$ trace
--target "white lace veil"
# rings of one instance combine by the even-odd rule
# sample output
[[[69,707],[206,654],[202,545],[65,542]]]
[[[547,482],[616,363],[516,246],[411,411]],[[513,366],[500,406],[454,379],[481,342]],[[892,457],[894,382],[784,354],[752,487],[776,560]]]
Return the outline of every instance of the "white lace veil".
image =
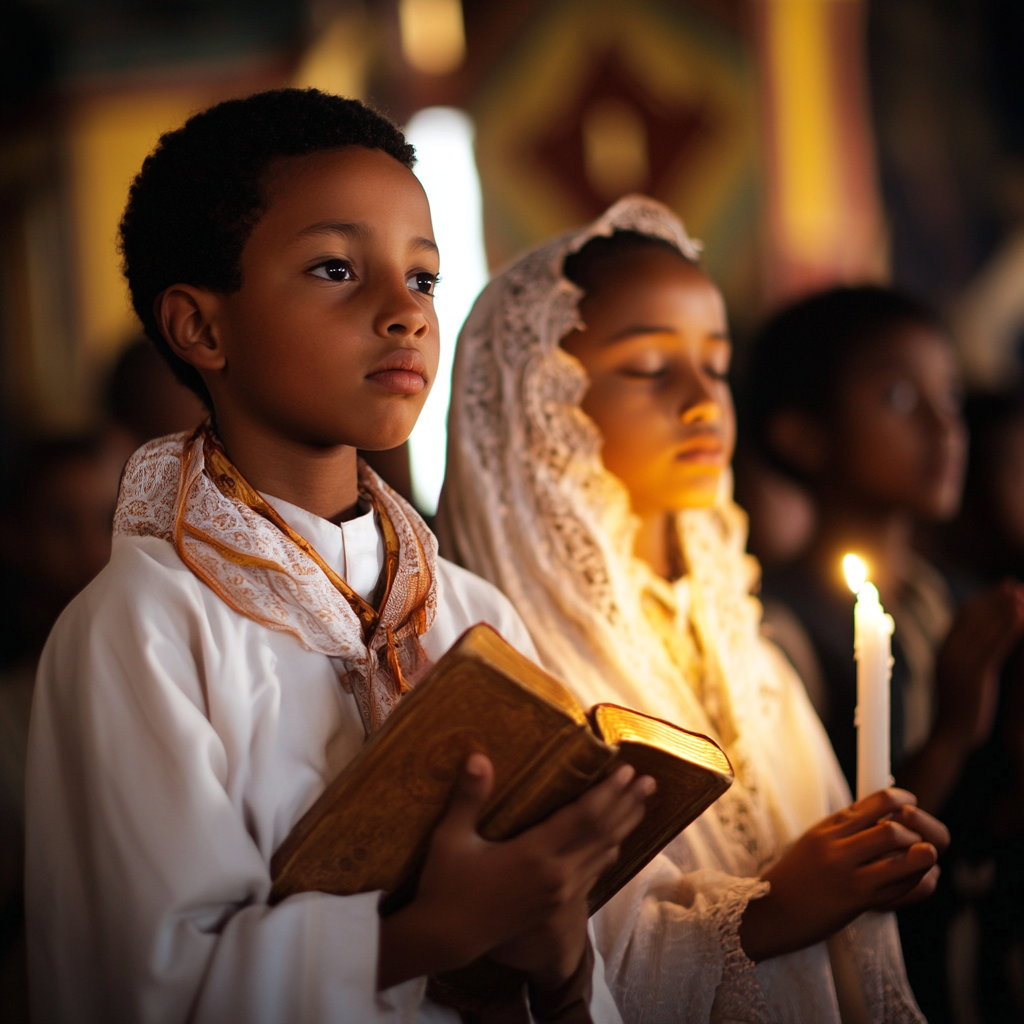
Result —
[[[503,589],[523,617],[547,666],[569,682],[583,702],[620,702],[720,738],[746,784],[769,799],[756,801],[789,836],[808,820],[778,788],[792,772],[813,770],[801,757],[782,761],[757,784],[750,764],[780,745],[773,725],[778,706],[780,660],[760,637],[760,605],[750,592],[758,577],[757,563],[745,553],[746,517],[731,499],[731,479],[725,479],[716,507],[682,512],[677,521],[688,572],[691,626],[703,655],[701,670],[678,663],[643,611],[643,593],[652,583],[651,569],[631,553],[637,525],[624,485],[601,464],[601,434],[578,406],[588,383],[582,364],[558,345],[578,322],[580,290],[563,277],[564,259],[594,237],[625,229],[664,239],[695,262],[700,250],[673,212],[649,198],[625,197],[589,227],[565,234],[516,261],[490,283],[478,300],[463,329],[456,354],[449,425],[448,466],[439,515],[439,532],[446,554]],[[823,812],[817,799],[807,811],[812,821]],[[806,791],[806,777],[794,789]]]
[[[456,354],[449,427],[448,467],[437,524],[443,552],[502,588],[524,618],[543,660],[585,704],[611,700],[718,737],[734,764],[735,785],[598,915],[599,936],[613,986],[626,1020],[838,1022],[837,985],[867,1001],[867,1020],[921,1022],[906,981],[892,915],[864,915],[835,939],[846,946],[832,953],[847,966],[835,976],[823,944],[763,962],[755,969],[739,949],[738,926],[747,900],[760,891],[757,873],[795,837],[850,798],[826,735],[789,663],[760,634],[760,605],[750,592],[758,577],[757,563],[745,553],[746,517],[731,499],[731,479],[725,478],[715,507],[678,514],[678,530],[688,573],[673,591],[694,643],[675,645],[645,612],[645,599],[669,586],[632,554],[637,525],[625,488],[601,463],[601,434],[578,406],[588,383],[582,365],[558,344],[579,321],[579,290],[563,276],[564,258],[594,237],[626,229],[667,240],[693,261],[700,251],[671,211],[650,199],[628,196],[586,229],[568,233],[519,259],[486,287],[465,324]]]

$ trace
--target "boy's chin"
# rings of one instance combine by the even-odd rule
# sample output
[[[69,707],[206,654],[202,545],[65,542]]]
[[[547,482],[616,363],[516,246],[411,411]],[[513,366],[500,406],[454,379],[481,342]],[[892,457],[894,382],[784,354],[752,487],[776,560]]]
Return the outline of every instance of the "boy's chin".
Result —
[[[394,435],[390,435],[386,437],[377,437],[369,439],[365,443],[361,443],[356,446],[360,451],[377,452],[389,451],[400,447],[407,441],[412,431],[408,432],[400,432]]]

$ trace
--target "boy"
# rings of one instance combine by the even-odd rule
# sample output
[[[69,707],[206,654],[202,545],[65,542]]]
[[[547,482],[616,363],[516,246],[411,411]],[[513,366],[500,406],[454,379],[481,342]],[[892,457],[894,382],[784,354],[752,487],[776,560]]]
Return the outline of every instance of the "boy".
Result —
[[[431,301],[439,264],[426,199],[410,168],[414,156],[398,129],[363,105],[311,91],[284,90],[221,104],[165,136],[134,182],[121,228],[125,267],[134,305],[150,338],[212,410],[211,425],[143,446],[124,471],[111,563],[57,623],[41,665],[29,750],[27,870],[30,970],[35,1012],[42,1021],[345,1021],[455,1019],[425,997],[425,976],[466,965],[483,954],[525,974],[534,1019],[617,1019],[598,972],[592,995],[584,896],[641,815],[653,782],[622,772],[516,840],[490,845],[476,836],[475,821],[492,779],[488,758],[471,756],[432,842],[415,901],[386,920],[378,916],[379,892],[341,898],[311,892],[268,907],[270,856],[296,822],[387,716],[413,675],[477,620],[488,620],[523,651],[533,652],[524,628],[497,590],[436,557],[434,540],[418,516],[356,459],[356,449],[389,449],[407,438],[437,369],[437,327]]]

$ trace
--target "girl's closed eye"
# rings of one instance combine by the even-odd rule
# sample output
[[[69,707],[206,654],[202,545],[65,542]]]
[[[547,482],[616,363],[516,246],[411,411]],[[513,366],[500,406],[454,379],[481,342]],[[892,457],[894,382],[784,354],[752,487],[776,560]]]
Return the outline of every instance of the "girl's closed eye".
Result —
[[[417,271],[409,276],[406,282],[410,290],[426,295],[434,295],[437,287],[441,280],[440,275],[424,271]]]
[[[716,338],[705,350],[702,369],[706,376],[716,381],[723,381],[727,380],[730,367],[732,350],[731,345],[726,339]]]
[[[324,261],[311,268],[308,273],[321,279],[333,282],[355,281],[355,275],[352,267],[345,259],[333,258]]]
[[[619,371],[622,376],[638,379],[656,379],[665,375],[669,367],[669,363],[663,354],[651,349],[632,358],[623,365]]]

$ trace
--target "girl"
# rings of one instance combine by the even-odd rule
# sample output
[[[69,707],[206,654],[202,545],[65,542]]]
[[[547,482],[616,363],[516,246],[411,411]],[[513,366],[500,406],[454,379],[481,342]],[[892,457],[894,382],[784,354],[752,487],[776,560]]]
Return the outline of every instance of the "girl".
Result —
[[[907,984],[893,918],[880,912],[930,893],[946,832],[903,791],[885,790],[853,805],[828,742],[797,678],[759,632],[759,605],[750,595],[758,567],[744,554],[745,520],[728,495],[734,424],[727,377],[730,347],[722,298],[697,266],[698,250],[674,215],[651,199],[624,198],[590,228],[557,239],[514,264],[487,287],[465,326],[456,359],[447,476],[441,511],[443,537],[455,558],[504,589],[527,623],[542,658],[588,704],[603,700],[627,705],[716,737],[731,758],[738,778],[730,791],[599,913],[596,928],[619,1004],[627,1021],[913,1021],[921,1019]]]

